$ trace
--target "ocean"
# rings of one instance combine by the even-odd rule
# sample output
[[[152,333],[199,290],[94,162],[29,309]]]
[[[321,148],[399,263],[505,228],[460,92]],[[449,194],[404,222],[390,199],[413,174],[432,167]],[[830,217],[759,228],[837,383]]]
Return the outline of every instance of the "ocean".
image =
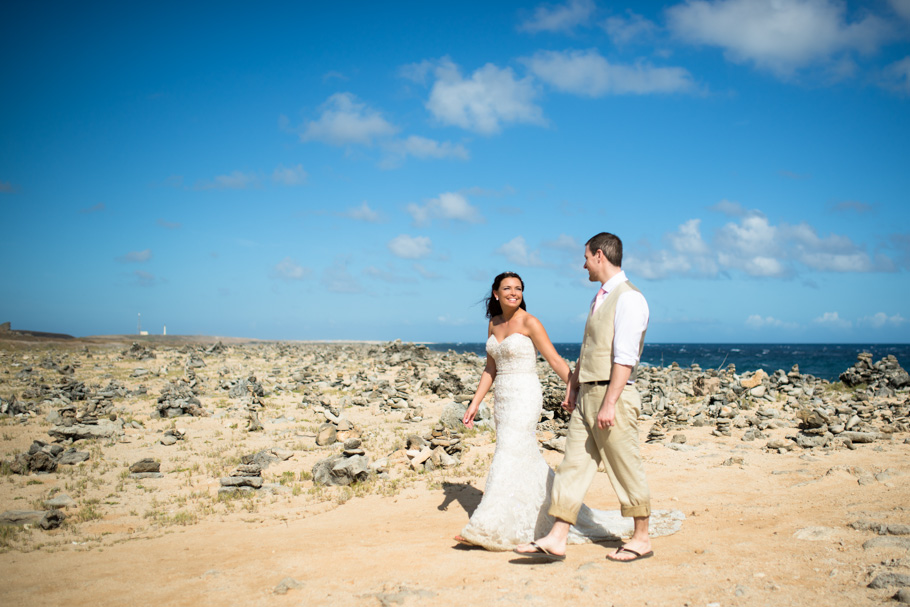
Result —
[[[657,344],[645,343],[642,362],[652,366],[668,366],[674,362],[685,368],[695,363],[702,369],[719,368],[734,364],[738,373],[762,369],[770,374],[779,369],[789,372],[794,364],[798,364],[800,372],[831,381],[838,381],[839,375],[854,364],[860,352],[871,352],[875,362],[888,355],[894,355],[905,368],[910,364],[910,344],[668,344]],[[485,356],[485,343],[441,343],[427,344],[430,349],[444,352],[450,350],[461,353],[473,353]],[[571,361],[576,361],[581,343],[555,343],[554,345],[561,356]]]

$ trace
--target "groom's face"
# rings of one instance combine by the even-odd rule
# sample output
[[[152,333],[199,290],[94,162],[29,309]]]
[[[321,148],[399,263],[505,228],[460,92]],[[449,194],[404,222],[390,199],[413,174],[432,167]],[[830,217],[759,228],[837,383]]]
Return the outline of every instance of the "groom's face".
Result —
[[[599,278],[596,277],[600,275],[599,270],[603,254],[598,248],[597,254],[592,254],[590,248],[586,244],[585,251],[585,261],[584,268],[589,272],[589,281],[594,282],[599,282]]]

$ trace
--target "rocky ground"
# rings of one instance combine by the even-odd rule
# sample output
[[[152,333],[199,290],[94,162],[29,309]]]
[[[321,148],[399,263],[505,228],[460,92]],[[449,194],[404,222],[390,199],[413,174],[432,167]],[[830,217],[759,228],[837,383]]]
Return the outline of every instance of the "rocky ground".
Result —
[[[349,344],[170,340],[166,341],[0,339],[0,567],[4,572],[0,605],[247,604],[292,605],[548,604],[570,600],[619,605],[754,605],[878,604],[910,599],[909,377],[894,358],[875,361],[864,355],[833,384],[801,373],[795,368],[774,373],[671,367],[641,369],[643,452],[656,509],[679,509],[687,515],[678,534],[654,540],[655,558],[629,565],[606,562],[607,543],[572,547],[565,563],[543,565],[508,554],[466,549],[452,541],[478,502],[495,444],[490,408],[481,411],[486,423],[469,432],[458,422],[483,369],[483,359],[404,343]],[[537,431],[546,459],[555,467],[560,461],[565,425],[560,380],[540,361],[546,407]],[[618,507],[605,475],[598,475],[587,500],[594,508]]]

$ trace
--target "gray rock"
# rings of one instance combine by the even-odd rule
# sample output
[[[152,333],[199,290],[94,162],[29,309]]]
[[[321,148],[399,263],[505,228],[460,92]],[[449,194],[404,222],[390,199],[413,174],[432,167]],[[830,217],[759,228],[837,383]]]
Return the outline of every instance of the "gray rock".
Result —
[[[319,461],[312,467],[312,473],[314,484],[321,485],[326,485],[330,486],[334,484],[334,480],[331,474],[331,471],[334,464],[345,457],[341,454],[337,454],[325,459]]]
[[[97,439],[118,437],[123,434],[123,422],[119,419],[113,422],[101,419],[95,424],[75,424],[71,426],[56,426],[47,432],[53,438],[61,441],[70,440],[74,441],[84,439]]]
[[[69,496],[65,494],[58,494],[44,502],[45,507],[52,509],[59,509],[77,506],[77,502]]]
[[[316,439],[316,444],[320,446],[326,446],[335,443],[337,439],[337,430],[334,424],[326,422],[322,424],[319,428]]]
[[[910,550],[910,538],[900,537],[885,536],[871,539],[863,543],[862,547],[866,550],[878,548],[898,548],[908,550]]]
[[[880,435],[878,433],[850,431],[846,431],[839,434],[839,437],[847,438],[853,443],[871,443],[878,439]]]
[[[283,595],[287,593],[291,589],[295,589],[303,587],[305,583],[298,581],[291,577],[287,577],[282,579],[273,591],[274,594]]]
[[[543,446],[548,449],[556,451],[561,453],[565,453],[566,437],[562,436],[558,436],[548,440],[543,443]]]
[[[869,588],[878,589],[886,588],[894,586],[905,587],[910,587],[910,575],[890,572],[876,576],[868,586]]]
[[[467,403],[453,403],[446,404],[440,417],[440,422],[449,428],[458,429],[465,428],[462,421],[467,408]],[[482,402],[474,421],[475,427],[488,428],[493,426],[491,410]]]
[[[160,462],[157,461],[151,458],[144,458],[131,465],[129,469],[131,473],[156,473],[160,471]]]
[[[56,510],[33,511],[19,510],[0,512],[0,524],[5,525],[23,526],[26,525],[37,525],[46,530],[54,529],[60,526],[60,525],[66,517],[63,513]]]
[[[220,483],[222,487],[230,487],[234,488],[239,487],[250,487],[256,489],[262,488],[263,482],[262,477],[256,476],[231,476],[221,478]]]
[[[71,448],[63,452],[57,459],[57,463],[63,465],[74,465],[86,461],[90,458],[89,452],[81,451],[77,451]]]

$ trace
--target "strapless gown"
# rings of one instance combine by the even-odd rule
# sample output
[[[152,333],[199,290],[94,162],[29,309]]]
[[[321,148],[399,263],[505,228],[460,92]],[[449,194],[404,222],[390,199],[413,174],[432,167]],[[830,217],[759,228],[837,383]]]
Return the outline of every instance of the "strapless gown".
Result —
[[[536,428],[542,409],[542,392],[536,369],[536,351],[531,338],[516,332],[499,343],[493,335],[487,340],[486,351],[496,362],[494,421],[496,428],[496,445],[482,500],[461,533],[466,540],[490,550],[512,550],[517,544],[529,542],[546,534],[555,520],[547,514],[554,474],[540,452],[536,436]],[[582,506],[576,524],[570,528],[569,543],[578,543],[605,540],[617,540],[632,533],[634,519],[622,517],[619,511],[601,511]],[[666,535],[679,529],[684,515],[677,510],[652,512],[651,536]]]

